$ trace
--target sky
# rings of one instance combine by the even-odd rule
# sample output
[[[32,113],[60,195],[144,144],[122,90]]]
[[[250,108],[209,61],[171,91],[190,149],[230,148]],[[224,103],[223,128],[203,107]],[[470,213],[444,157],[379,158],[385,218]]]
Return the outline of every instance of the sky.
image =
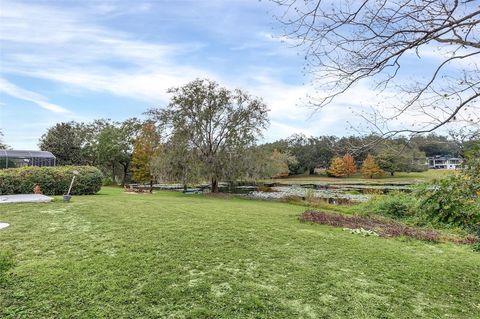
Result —
[[[304,61],[301,51],[282,39],[278,23],[272,16],[277,13],[275,5],[268,1],[244,0],[112,1],[56,1],[52,0],[20,1],[0,0],[0,128],[4,134],[3,141],[15,149],[38,149],[38,139],[48,128],[58,122],[73,121],[90,121],[101,117],[120,121],[130,117],[141,117],[148,108],[165,106],[169,99],[167,89],[185,84],[196,78],[210,78],[231,89],[240,88],[264,100],[270,110],[270,125],[261,141],[272,141],[298,133],[309,135],[350,135],[356,132],[350,128],[352,123],[358,123],[359,119],[351,110],[352,105],[358,109],[365,108],[381,99],[376,92],[361,84],[316,114],[304,104],[313,88],[303,71]]]

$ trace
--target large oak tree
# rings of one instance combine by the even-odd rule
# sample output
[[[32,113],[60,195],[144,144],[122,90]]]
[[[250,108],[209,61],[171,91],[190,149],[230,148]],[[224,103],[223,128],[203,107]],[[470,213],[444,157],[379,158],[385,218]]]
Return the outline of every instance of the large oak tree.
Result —
[[[254,98],[242,90],[229,90],[210,80],[202,79],[197,79],[183,86],[170,89],[168,92],[172,94],[170,103],[164,108],[152,109],[148,113],[164,130],[166,136],[182,137],[185,141],[176,143],[170,147],[183,147],[190,154],[194,154],[204,170],[203,176],[210,181],[212,192],[218,192],[218,181],[224,179],[231,180],[237,176],[236,167],[243,167],[234,163],[242,160],[242,154],[253,145],[268,123],[267,107],[260,99]]]

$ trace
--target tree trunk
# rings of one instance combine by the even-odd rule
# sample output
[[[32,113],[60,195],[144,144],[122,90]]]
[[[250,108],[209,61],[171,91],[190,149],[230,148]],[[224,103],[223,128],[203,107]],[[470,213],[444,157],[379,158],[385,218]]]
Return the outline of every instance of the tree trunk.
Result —
[[[390,172],[391,176],[394,176],[394,171],[392,171]]]
[[[112,179],[112,185],[116,185],[115,178],[115,164],[113,163],[111,164],[112,170],[112,177],[111,175]]]
[[[153,181],[151,178],[150,183],[150,188],[149,192],[152,193],[153,191]]]
[[[219,191],[218,187],[218,183],[217,179],[213,178],[212,177],[211,184],[211,192],[214,193],[218,193]]]
[[[126,178],[128,173],[128,164],[122,164],[123,168],[123,175],[122,182],[121,186],[123,187],[124,186],[126,182]]]

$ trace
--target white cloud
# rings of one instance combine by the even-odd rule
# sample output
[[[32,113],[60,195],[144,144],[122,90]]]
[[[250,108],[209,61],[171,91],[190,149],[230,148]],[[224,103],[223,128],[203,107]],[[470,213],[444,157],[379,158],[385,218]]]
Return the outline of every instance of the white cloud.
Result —
[[[66,113],[70,111],[58,105],[51,103],[43,96],[34,92],[27,90],[21,88],[15,85],[4,79],[0,78],[0,92],[2,92],[13,97],[31,102],[45,109],[55,113]]]
[[[289,65],[270,64],[269,68],[259,62],[247,65],[241,71],[220,73],[215,67],[201,67],[193,62],[201,58],[214,60],[220,57],[200,51],[208,45],[197,42],[169,43],[156,35],[144,32],[141,39],[137,33],[131,33],[100,24],[112,16],[126,15],[133,10],[137,13],[151,9],[148,4],[139,7],[115,1],[97,2],[87,2],[84,9],[77,6],[74,10],[59,9],[62,6],[43,5],[38,2],[22,3],[3,0],[0,15],[0,39],[2,46],[2,60],[1,71],[7,79],[10,75],[36,78],[55,82],[56,89],[82,93],[86,90],[130,98],[145,103],[145,107],[158,106],[168,101],[167,88],[181,85],[197,77],[214,79],[226,86],[244,88],[252,94],[263,98],[270,108],[271,127],[265,136],[268,141],[300,132],[309,135],[333,134],[342,135],[350,134],[348,121],[356,126],[360,119],[353,113],[365,111],[369,106],[383,107],[398,100],[395,92],[384,92],[380,95],[369,87],[367,83],[356,86],[311,117],[312,110],[305,107],[305,102],[313,87],[300,85],[286,79],[285,71]],[[169,19],[181,19],[192,23],[204,32],[212,32],[215,39],[231,50],[255,51],[255,55],[282,54],[295,54],[297,50],[282,51],[280,41],[289,39],[273,36],[267,32],[262,32],[249,25],[246,32],[252,32],[253,37],[239,40],[240,34],[236,29],[239,19],[231,5],[220,0],[189,7],[186,13],[181,5],[170,11]],[[45,109],[59,113],[68,111],[62,107],[52,103],[46,97],[3,80],[0,85],[7,94],[35,103]],[[225,12],[225,16],[217,23],[204,25],[204,20],[197,19],[199,9],[208,18],[215,17],[214,11]],[[433,60],[436,53],[427,51],[421,55]],[[229,55],[220,56],[228,60],[217,64],[228,65]],[[407,116],[403,120],[411,123],[415,118]],[[97,116],[83,111],[82,116]],[[78,115],[68,113],[69,120]]]
[[[187,54],[202,47],[200,43],[174,44],[152,43],[139,40],[131,35],[99,26],[78,12],[70,12],[49,7],[5,2],[1,11],[0,38],[4,46],[2,72],[50,80],[64,85],[78,87],[94,91],[107,92],[116,95],[142,99],[153,103],[165,98],[165,89],[199,76],[206,76],[210,73],[200,68],[186,65],[180,66],[175,61],[176,57]]]

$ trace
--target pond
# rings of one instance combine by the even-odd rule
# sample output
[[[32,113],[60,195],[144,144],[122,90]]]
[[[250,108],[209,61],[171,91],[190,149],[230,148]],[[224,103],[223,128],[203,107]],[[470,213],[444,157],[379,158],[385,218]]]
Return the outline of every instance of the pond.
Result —
[[[270,188],[272,190],[267,192],[259,191],[254,191],[249,194],[249,197],[257,199],[282,199],[295,197],[304,199],[309,197],[317,199],[322,199],[331,204],[346,204],[364,202],[368,200],[369,196],[362,194],[351,194],[338,190],[324,190],[310,189],[299,186],[278,186]]]
[[[395,191],[410,192],[412,184],[406,183],[376,184],[372,183],[366,184],[355,183],[347,184],[312,184],[292,185],[276,183],[265,183],[257,184],[250,182],[240,182],[235,184],[227,183],[219,183],[219,191],[223,193],[236,194],[242,195],[248,198],[271,200],[277,200],[289,198],[299,198],[304,199],[309,197],[322,200],[331,204],[347,204],[363,202],[367,201],[372,194],[385,194],[391,191]],[[179,184],[154,184],[152,189],[161,190],[165,190],[184,191],[183,185]],[[192,188],[188,188],[186,192],[191,194],[209,192],[210,184],[199,184]],[[148,189],[150,185],[132,184],[131,187]]]

